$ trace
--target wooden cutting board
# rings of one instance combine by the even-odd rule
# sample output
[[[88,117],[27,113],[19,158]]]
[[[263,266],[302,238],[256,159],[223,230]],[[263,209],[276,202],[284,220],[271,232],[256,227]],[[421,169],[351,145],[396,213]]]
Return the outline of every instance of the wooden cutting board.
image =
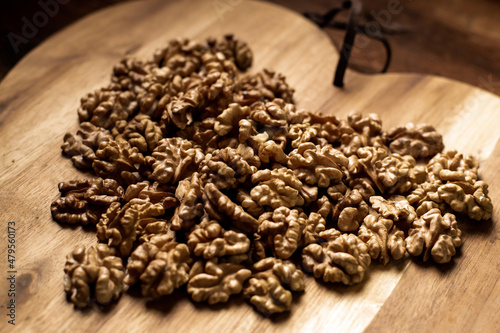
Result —
[[[331,85],[338,54],[324,33],[298,14],[268,3],[228,0],[167,2],[157,0],[126,3],[103,10],[83,19],[55,35],[29,54],[8,74],[0,85],[0,204],[0,267],[2,274],[0,280],[0,331],[14,329],[19,332],[153,332],[157,331],[200,332],[260,332],[277,331],[298,332],[450,332],[500,332],[500,271],[498,226],[500,190],[500,177],[496,171],[500,162],[500,98],[472,86],[438,77],[410,74],[393,74],[366,76],[351,72],[347,72],[344,90]],[[489,183],[495,208],[492,221],[460,223],[464,234],[464,245],[451,263],[444,265],[408,261],[382,266],[373,264],[364,282],[352,287],[316,283],[313,278],[307,278],[306,292],[295,300],[291,313],[269,318],[261,316],[241,298],[235,297],[228,304],[213,306],[194,304],[182,292],[151,303],[137,296],[125,294],[118,303],[105,309],[76,310],[66,300],[62,284],[65,257],[77,243],[89,245],[96,243],[94,231],[60,225],[51,219],[49,206],[59,195],[57,188],[59,182],[83,177],[61,153],[60,146],[64,133],[77,131],[77,112],[80,96],[108,83],[113,65],[125,55],[145,58],[170,39],[181,36],[200,40],[209,36],[219,37],[229,32],[248,42],[254,52],[253,72],[268,67],[284,73],[295,90],[297,106],[345,117],[350,110],[380,114],[386,128],[412,121],[432,123],[444,136],[446,147],[476,155],[481,163],[480,176]],[[8,221],[15,221],[16,327],[7,324],[8,285],[7,226]]]

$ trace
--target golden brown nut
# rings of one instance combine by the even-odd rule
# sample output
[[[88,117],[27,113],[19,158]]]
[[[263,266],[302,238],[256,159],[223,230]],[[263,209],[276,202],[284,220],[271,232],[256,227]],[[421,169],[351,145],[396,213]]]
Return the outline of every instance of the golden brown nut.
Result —
[[[312,140],[318,136],[318,127],[313,126],[309,123],[305,123],[301,124],[294,124],[290,125],[287,136],[290,141],[291,139],[291,148],[298,148],[300,144],[309,142],[313,142]]]
[[[413,222],[412,227],[409,231],[409,235],[406,239],[406,246],[409,253],[414,256],[418,256],[423,253],[423,260],[427,261],[431,255],[433,260],[438,263],[448,263],[456,252],[455,248],[460,246],[462,242],[460,237],[462,233],[458,228],[456,219],[454,215],[447,213],[442,216],[440,209],[434,208],[429,211]]]
[[[397,228],[393,220],[384,217],[376,212],[372,212],[364,219],[362,224],[359,229],[358,236],[367,245],[368,251],[372,260],[379,260],[382,264],[386,265],[390,260],[392,258],[397,260],[402,258],[406,252],[406,245],[404,232]]]
[[[163,234],[159,235],[155,235],[140,245],[133,251],[128,259],[126,274],[123,281],[126,289],[140,281],[140,278],[146,269],[148,265],[155,257],[158,252],[167,244],[173,242],[173,235],[169,234]]]
[[[469,155],[458,154],[457,150],[452,150],[438,154],[431,159],[428,164],[427,167],[428,176],[430,181],[464,181],[472,183],[477,180],[477,172],[479,164],[478,161]]]
[[[183,229],[188,230],[196,223],[196,219],[201,217],[204,213],[202,197],[203,192],[201,182],[199,178],[199,174],[195,172],[192,176],[181,181],[180,181],[175,193],[176,198],[179,200],[180,204],[175,211],[174,216],[171,222],[171,226],[172,230],[179,230]]]
[[[239,188],[237,194],[236,199],[240,204],[244,210],[254,217],[259,217],[260,215],[264,213],[264,208],[255,202],[247,191],[241,188]]]
[[[244,294],[256,308],[259,311],[266,314],[278,313],[291,310],[292,296],[291,292],[285,289],[283,285],[287,286],[294,291],[300,291],[304,290],[304,276],[303,272],[296,268],[294,264],[290,261],[285,261],[275,258],[266,258],[255,263],[253,267],[256,272],[248,281],[247,285],[244,290]]]
[[[63,137],[64,142],[61,146],[61,148],[66,155],[70,156],[75,167],[83,169],[92,167],[92,164],[96,157],[95,153],[99,147],[100,144],[112,140],[113,138],[109,131],[101,127],[96,126],[89,122],[82,122],[79,129],[75,135],[70,133],[65,134],[64,139]]]
[[[488,185],[482,181],[476,181],[473,186],[467,182],[460,182],[448,183],[439,187],[437,191],[441,199],[449,205],[455,212],[462,212],[474,220],[486,220],[491,218],[493,210],[491,199],[488,196]]]
[[[245,234],[236,232],[231,230],[224,230],[218,222],[207,218],[202,221],[199,225],[195,225],[188,236],[187,243],[191,253],[197,256],[201,256],[205,259],[210,259],[214,257],[220,257],[224,256],[244,254],[248,252],[250,248],[250,241]]]
[[[249,141],[256,152],[257,152],[258,156],[263,163],[277,162],[278,163],[286,164],[288,159],[287,155],[284,153],[283,148],[277,143],[273,140],[269,140],[269,135],[266,133],[261,133],[257,135],[251,136]]]
[[[60,222],[73,224],[77,223],[85,225],[91,224],[95,224],[99,221],[100,217],[113,202],[119,202],[124,195],[122,187],[113,179],[104,179],[99,178],[87,180],[76,180],[58,184],[62,196],[51,204],[51,212],[54,219]]]
[[[369,211],[369,208],[367,204],[363,199],[362,194],[356,189],[352,190],[348,189],[345,195],[338,203],[334,208],[333,214],[333,218],[338,220],[337,224],[339,229],[343,231],[354,231],[358,230],[360,224],[367,215]]]
[[[97,159],[93,161],[93,168],[97,175],[104,178],[111,178],[116,180],[120,183],[127,185],[135,183],[140,179],[139,170],[140,166],[144,164],[144,157],[137,148],[131,146],[126,142],[109,141],[102,145],[100,147],[96,152]]]
[[[163,137],[163,135],[159,125],[155,122],[147,115],[141,114],[134,117],[131,121],[127,122],[123,120],[116,122],[115,126],[112,131],[116,141],[127,141],[131,147],[137,147],[141,153],[151,152],[158,146],[159,142]]]
[[[408,125],[396,127],[387,132],[385,136],[389,145],[390,150],[394,153],[402,155],[410,155],[415,158],[425,158],[433,156],[442,151],[444,147],[442,136],[438,133],[436,131],[434,127],[428,124],[421,124],[415,125],[412,123],[406,124]]]
[[[128,90],[137,93],[139,92],[142,84],[146,79],[147,75],[151,72],[152,64],[148,62],[143,62],[136,59],[124,58],[117,64],[113,68],[113,73],[111,79],[111,88],[114,90]]]
[[[237,185],[246,181],[256,169],[249,164],[241,154],[239,150],[231,148],[223,148],[225,149],[214,150],[211,154],[207,154],[201,163],[199,169],[200,176],[203,182],[210,182],[216,185],[218,189],[236,188]]]
[[[321,210],[317,213],[311,212],[305,222],[305,226],[303,232],[301,242],[301,246],[305,246],[316,242],[319,237],[320,233],[325,230],[326,223],[325,219],[321,214]]]
[[[249,192],[253,200],[262,206],[268,206],[274,209],[282,206],[290,208],[296,206],[300,206],[313,201],[317,198],[317,188],[306,187],[295,175],[292,170],[285,168],[280,168],[272,170],[266,169],[258,171],[252,175],[252,182],[257,185]]]
[[[425,172],[423,167],[416,166],[416,162],[414,158],[408,155],[402,156],[398,154],[391,154],[385,158],[376,162],[375,167],[376,179],[373,179],[379,189],[383,192],[391,194],[398,193],[403,194],[417,187],[421,183],[425,182]]]
[[[214,258],[207,261],[199,261],[195,262],[189,273],[189,281],[187,287],[187,291],[195,302],[208,302],[208,304],[214,304],[228,301],[231,294],[239,294],[243,288],[243,283],[251,276],[252,272],[241,265],[230,263],[218,263],[218,258]]]
[[[154,204],[160,203],[165,210],[178,206],[179,201],[175,197],[175,188],[165,186],[156,182],[152,184],[149,183],[149,181],[144,181],[138,183],[132,184],[128,186],[124,196],[124,201],[128,202],[135,198],[137,198],[148,201],[152,202]]]
[[[226,195],[219,191],[215,185],[211,183],[207,183],[204,188],[204,199],[205,209],[211,217],[220,221],[228,218],[231,225],[240,230],[247,233],[255,232],[259,226],[259,222],[252,216],[243,210],[243,208],[230,200]]]
[[[65,267],[64,288],[66,293],[70,295],[70,299],[77,307],[85,307],[89,302],[92,294],[94,295],[97,302],[101,304],[107,304],[119,298],[122,291],[123,267],[121,258],[115,256],[115,251],[104,244],[98,244],[95,248],[91,247],[87,249],[82,245],[76,247],[67,257]]]
[[[339,151],[335,149],[330,145],[321,147],[310,142],[300,144],[298,148],[294,150],[289,154],[288,167],[293,170],[299,179],[310,185],[316,185],[320,187],[328,187],[332,184],[340,182],[343,177],[343,168],[346,168],[348,164],[348,159]]]
[[[307,215],[304,214],[295,209],[291,210],[285,207],[280,207],[271,212],[262,214],[259,218],[259,227],[257,233],[259,237],[255,241],[260,244],[255,245],[259,248],[269,248],[278,258],[287,259],[298,249],[306,223]]]
[[[322,278],[324,282],[341,282],[347,285],[358,283],[363,279],[365,272],[371,262],[366,244],[353,234],[342,234],[337,237],[331,237],[327,242],[320,244],[311,244],[304,248],[302,254],[302,265],[305,270],[312,273],[317,279]]]
[[[215,123],[214,128],[218,135],[223,136],[227,135],[231,132],[233,128],[239,128],[238,124],[240,120],[245,118],[249,114],[250,110],[249,108],[245,106],[243,107],[236,103],[232,103],[217,117],[217,121]]]
[[[141,245],[132,253],[127,266],[127,275],[124,281],[129,286],[135,283],[140,279],[142,295],[154,298],[170,294],[177,288],[183,285],[188,281],[189,273],[189,264],[190,260],[188,248],[186,244],[182,244],[172,241],[168,241],[163,244],[145,243]]]
[[[161,204],[152,204],[151,202],[140,199],[133,199],[127,203],[122,207],[119,203],[115,202],[110,205],[107,211],[102,217],[97,225],[97,237],[100,242],[106,243],[110,246],[115,247],[121,256],[128,256],[132,250],[133,245],[137,237],[138,232],[137,228],[141,224],[141,228],[145,229],[145,224],[157,221],[153,219],[163,215],[166,212]]]
[[[253,60],[253,56],[251,51],[247,44],[241,40],[235,39],[232,34],[228,34],[220,41],[208,41],[209,45],[212,49],[212,52],[216,51],[222,53],[225,57],[236,65],[240,70],[244,70],[251,66]]]
[[[234,98],[237,103],[241,105],[250,105],[256,102],[269,102],[277,98],[283,99],[286,103],[292,103],[294,90],[286,83],[286,78],[281,74],[268,69],[265,69],[255,74],[243,76],[240,81],[241,89],[237,91]]]
[[[78,111],[80,122],[88,121],[94,125],[106,128],[111,128],[118,120],[127,120],[137,110],[138,104],[135,99],[135,95],[130,91],[108,91],[100,89],[88,94],[81,99],[81,105]]]
[[[256,103],[252,105],[250,114],[250,118],[256,122],[265,125],[277,127],[286,127],[289,122],[295,122],[296,117],[301,117],[297,114],[294,104],[286,103],[284,100],[277,98],[271,102],[263,103]]]
[[[383,218],[391,220],[395,222],[398,221],[406,225],[411,225],[417,216],[415,210],[406,199],[404,196],[395,195],[386,200],[380,196],[374,196],[370,197],[371,207],[377,211]]]
[[[146,158],[147,163],[152,166],[153,170],[149,178],[164,184],[166,183],[175,184],[180,180],[188,176],[192,172],[198,168],[199,163],[203,160],[204,156],[201,149],[194,147],[192,143],[184,139],[176,137],[177,138],[170,138],[162,139],[151,155]]]

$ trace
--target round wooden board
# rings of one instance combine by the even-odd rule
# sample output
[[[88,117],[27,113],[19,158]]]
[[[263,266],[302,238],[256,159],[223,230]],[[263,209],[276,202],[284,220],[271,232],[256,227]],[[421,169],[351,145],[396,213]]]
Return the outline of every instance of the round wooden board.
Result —
[[[466,332],[500,332],[499,240],[497,222],[499,217],[500,179],[496,171],[500,158],[499,132],[500,116],[500,98],[474,87],[442,78],[421,75],[399,74],[365,76],[348,71],[344,89],[335,88],[331,84],[338,55],[325,34],[298,14],[268,3],[230,0],[168,2],[156,0],[126,3],[103,10],[85,18],[55,35],[26,56],[0,83],[1,201],[0,268],[7,276],[7,223],[14,220],[16,231],[16,326],[7,324],[8,280],[0,278],[1,332],[13,329],[22,332],[153,332],[157,331],[240,332],[268,331],[313,332],[412,332],[443,331]],[[255,59],[251,72],[269,67],[285,74],[290,85],[296,89],[295,99],[299,107],[344,116],[353,110],[380,114],[386,128],[412,121],[432,123],[444,136],[446,147],[476,155],[481,163],[480,176],[490,184],[490,195],[495,205],[493,221],[482,222],[462,221],[464,245],[450,264],[440,266],[407,261],[382,266],[374,264],[363,283],[352,287],[320,284],[308,277],[305,293],[295,299],[291,313],[266,318],[256,312],[240,297],[233,298],[228,304],[213,306],[192,303],[187,296],[179,292],[157,301],[147,301],[135,295],[124,294],[118,303],[103,309],[76,310],[66,300],[62,284],[65,257],[77,243],[91,245],[97,241],[92,231],[62,226],[51,219],[49,206],[59,195],[57,188],[59,182],[84,177],[60,151],[63,134],[78,129],[77,110],[81,95],[107,84],[113,65],[126,55],[145,58],[169,40],[181,36],[200,40],[209,36],[219,37],[226,33],[233,33],[251,46]]]

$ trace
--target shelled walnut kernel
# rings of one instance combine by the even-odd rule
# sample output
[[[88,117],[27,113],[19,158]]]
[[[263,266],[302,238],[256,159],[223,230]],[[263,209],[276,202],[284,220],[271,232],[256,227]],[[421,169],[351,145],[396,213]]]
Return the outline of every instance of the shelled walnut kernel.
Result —
[[[251,65],[253,57],[247,44],[228,35],[221,40],[209,39],[201,43],[185,39],[174,39],[147,60],[124,59],[114,67],[109,85],[85,95],[78,110],[80,131],[65,135],[62,150],[78,168],[92,169],[99,178],[60,183],[61,197],[51,204],[51,214],[59,222],[95,226],[99,244],[94,248],[77,247],[68,257],[65,269],[65,289],[76,306],[87,306],[93,293],[98,303],[105,304],[119,297],[122,290],[139,284],[144,297],[167,296],[184,285],[194,301],[213,303],[227,302],[231,295],[243,293],[257,310],[266,314],[290,311],[293,291],[304,290],[304,274],[296,264],[300,262],[304,270],[326,282],[361,283],[373,260],[385,264],[411,255],[439,263],[449,262],[462,242],[462,233],[452,212],[462,213],[475,220],[490,219],[493,211],[487,184],[478,177],[478,160],[453,150],[444,151],[443,138],[430,124],[410,124],[385,131],[378,115],[353,112],[345,119],[297,109],[293,101],[293,91],[283,75],[268,69],[252,74],[241,73]],[[127,260],[125,272],[121,260]]]

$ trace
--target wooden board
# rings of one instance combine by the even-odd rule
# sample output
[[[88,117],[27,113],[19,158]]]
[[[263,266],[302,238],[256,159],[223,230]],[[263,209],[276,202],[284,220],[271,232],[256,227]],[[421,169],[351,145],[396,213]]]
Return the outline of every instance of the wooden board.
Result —
[[[500,160],[499,130],[500,118],[500,98],[468,85],[437,77],[407,74],[364,76],[348,71],[345,89],[334,88],[331,83],[338,55],[325,34],[299,15],[271,4],[245,1],[189,1],[167,2],[156,0],[126,3],[106,9],[83,19],[55,35],[29,54],[8,74],[0,85],[0,204],[0,268],[3,275],[0,280],[1,332],[9,331],[5,306],[8,302],[7,259],[7,221],[16,221],[16,330],[20,332],[139,332],[172,331],[254,332],[258,331],[319,332],[410,332],[443,331],[466,332],[500,332],[499,236],[497,223],[499,215],[500,179],[496,170]],[[490,184],[490,195],[495,205],[494,217],[490,222],[462,224],[465,243],[452,263],[439,266],[408,261],[382,267],[374,265],[363,283],[353,287],[319,284],[308,277],[305,293],[295,300],[291,313],[269,318],[262,317],[240,298],[235,298],[225,305],[210,306],[192,303],[184,294],[177,293],[160,301],[148,302],[134,295],[125,294],[117,304],[100,311],[96,309],[77,311],[66,300],[62,285],[65,256],[77,243],[95,244],[95,235],[92,231],[62,226],[51,220],[49,204],[58,197],[57,182],[83,177],[62,154],[59,147],[64,133],[78,128],[76,110],[82,95],[107,83],[113,65],[126,54],[144,58],[171,39],[180,36],[200,39],[210,36],[219,36],[229,32],[248,42],[254,52],[253,72],[267,66],[283,73],[296,91],[295,99],[299,107],[344,116],[351,110],[380,113],[386,128],[411,121],[432,123],[444,136],[446,147],[477,155],[481,163],[480,176]]]

